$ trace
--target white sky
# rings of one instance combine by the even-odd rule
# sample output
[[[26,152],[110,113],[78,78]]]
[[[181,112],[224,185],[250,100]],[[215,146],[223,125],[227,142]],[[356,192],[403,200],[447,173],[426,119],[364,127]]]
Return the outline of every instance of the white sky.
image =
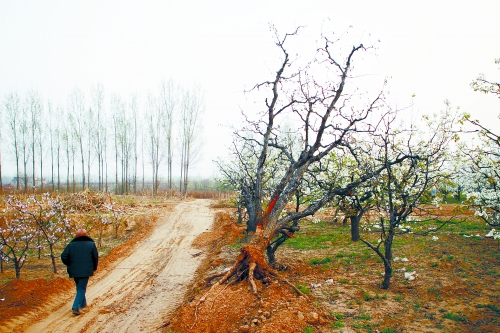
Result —
[[[321,28],[327,26],[339,35],[352,25],[351,37],[356,41],[379,41],[375,66],[368,69],[382,84],[385,77],[389,78],[390,99],[396,104],[408,104],[415,93],[414,107],[425,114],[442,110],[445,99],[490,125],[500,112],[500,102],[496,98],[473,92],[469,84],[480,72],[492,80],[499,80],[500,72],[493,60],[500,57],[500,0],[452,1],[314,1],[275,0],[271,1],[133,0],[106,1],[100,0],[71,1],[42,0],[0,0],[0,98],[12,90],[23,94],[30,88],[37,89],[45,100],[64,105],[69,92],[76,86],[87,92],[97,83],[103,84],[106,97],[118,92],[125,100],[131,91],[143,96],[157,87],[163,77],[186,85],[200,83],[206,91],[205,141],[206,145],[204,157],[192,174],[212,175],[211,159],[224,154],[224,147],[230,143],[229,131],[218,125],[234,123],[239,116],[243,90],[272,77],[279,61],[268,25],[273,22],[281,33],[288,32],[298,25],[308,26],[303,35],[312,35],[310,46],[314,47]]]

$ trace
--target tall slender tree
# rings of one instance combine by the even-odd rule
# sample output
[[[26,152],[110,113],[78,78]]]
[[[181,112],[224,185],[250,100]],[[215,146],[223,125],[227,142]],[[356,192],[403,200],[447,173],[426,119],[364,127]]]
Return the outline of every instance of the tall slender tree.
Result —
[[[165,130],[167,165],[167,180],[168,188],[172,189],[173,182],[172,184],[173,152],[173,129],[174,117],[175,111],[178,105],[178,99],[179,89],[174,83],[171,79],[168,81],[162,80],[160,87],[160,101],[162,109],[163,116],[165,117],[164,124]]]
[[[11,92],[4,99],[5,116],[7,120],[8,126],[8,131],[11,142],[12,148],[11,150],[14,157],[16,168],[16,190],[19,191],[20,187],[21,172],[20,174],[21,144],[20,140],[21,112],[20,99],[17,93]]]
[[[179,129],[180,127],[181,155],[181,180],[180,189],[183,194],[186,195],[189,181],[189,170],[196,161],[201,150],[202,144],[202,117],[205,110],[204,97],[203,90],[199,87],[195,87],[191,90],[186,90],[183,95],[181,107]]]
[[[76,142],[80,157],[82,177],[82,188],[85,188],[86,184],[85,165],[85,136],[87,135],[86,128],[87,122],[86,124],[87,118],[85,104],[85,98],[83,92],[79,88],[75,87],[70,94],[68,102],[69,118],[72,131],[71,135],[74,137],[75,142]]]
[[[104,176],[104,149],[105,145],[104,138],[105,125],[104,102],[104,90],[103,85],[99,84],[91,88],[92,107],[94,111],[94,131],[92,136],[93,140],[93,145],[97,159],[98,169],[98,188],[101,192],[104,188],[103,184]]]
[[[41,139],[39,135],[41,132],[41,125],[40,121],[42,109],[41,102],[41,98],[38,93],[34,90],[30,90],[27,95],[26,98],[25,106],[28,118],[26,119],[29,132],[29,142],[31,150],[32,166],[32,185],[34,189],[36,186],[36,160],[37,158],[36,147],[38,143]],[[42,160],[42,156],[39,156],[40,160]]]
[[[145,116],[148,130],[148,151],[152,168],[152,176],[153,186],[152,191],[154,196],[158,193],[158,189],[160,184],[159,179],[159,169],[161,161],[163,157],[162,149],[162,144],[164,141],[163,123],[164,119],[161,106],[159,107],[158,100],[153,94],[149,94],[147,104]]]

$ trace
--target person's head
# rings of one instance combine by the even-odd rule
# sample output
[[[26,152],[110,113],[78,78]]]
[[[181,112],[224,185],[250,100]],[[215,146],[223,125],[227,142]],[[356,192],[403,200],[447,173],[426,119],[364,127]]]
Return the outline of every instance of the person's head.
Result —
[[[76,232],[75,237],[86,236],[87,234],[86,230],[82,228],[80,230],[79,228]]]

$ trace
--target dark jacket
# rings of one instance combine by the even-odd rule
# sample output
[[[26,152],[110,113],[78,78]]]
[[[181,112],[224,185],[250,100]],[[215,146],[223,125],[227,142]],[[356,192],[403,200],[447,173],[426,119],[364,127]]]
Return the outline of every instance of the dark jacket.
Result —
[[[80,236],[73,239],[65,248],[61,255],[61,260],[67,267],[67,271],[70,278],[87,277],[92,276],[98,265],[98,253],[94,242],[89,236]]]

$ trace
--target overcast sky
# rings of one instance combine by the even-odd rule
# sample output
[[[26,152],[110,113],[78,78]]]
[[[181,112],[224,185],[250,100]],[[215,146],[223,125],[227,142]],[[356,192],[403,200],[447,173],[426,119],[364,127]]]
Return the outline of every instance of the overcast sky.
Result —
[[[69,92],[76,86],[87,93],[94,84],[102,83],[107,97],[116,92],[124,98],[133,92],[143,96],[158,86],[162,78],[170,78],[184,85],[200,84],[204,87],[206,102],[205,131],[206,145],[204,160],[193,174],[212,173],[209,160],[223,153],[224,146],[230,143],[229,130],[221,126],[236,122],[243,97],[242,90],[273,77],[278,59],[268,24],[273,22],[280,32],[288,32],[298,25],[306,26],[305,36],[311,36],[310,43],[303,46],[313,48],[321,30],[327,28],[339,35],[352,25],[351,38],[355,41],[378,41],[376,60],[368,73],[382,81],[388,77],[390,96],[395,104],[409,103],[412,95],[415,109],[430,113],[442,110],[445,99],[488,124],[500,113],[500,101],[492,96],[485,96],[472,91],[469,84],[480,72],[492,80],[500,80],[500,71],[494,63],[494,58],[500,58],[500,0],[455,1],[313,1],[277,1],[129,0],[110,1],[0,0],[0,97],[13,90],[23,95],[30,88],[37,89],[45,100],[49,99],[55,104],[65,104]]]

